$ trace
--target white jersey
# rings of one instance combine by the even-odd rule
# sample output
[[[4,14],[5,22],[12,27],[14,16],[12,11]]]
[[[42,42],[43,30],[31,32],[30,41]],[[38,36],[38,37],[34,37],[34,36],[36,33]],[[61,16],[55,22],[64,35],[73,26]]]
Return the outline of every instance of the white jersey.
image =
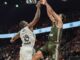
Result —
[[[29,26],[25,27],[22,29],[21,29],[20,33],[20,37],[22,41],[22,46],[29,46],[34,47],[35,42],[36,38],[34,34],[28,27]]]

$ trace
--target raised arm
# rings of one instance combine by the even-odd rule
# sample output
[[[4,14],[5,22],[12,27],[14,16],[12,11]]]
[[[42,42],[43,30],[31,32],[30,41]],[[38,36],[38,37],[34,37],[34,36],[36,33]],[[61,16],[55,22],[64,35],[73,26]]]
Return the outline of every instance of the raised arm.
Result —
[[[62,21],[62,18],[53,10],[55,9],[52,9],[50,5],[46,2],[45,4],[48,12],[57,20],[60,21]]]
[[[50,6],[47,2],[46,4],[47,12],[48,12],[48,16],[51,15],[53,17],[49,17],[52,19],[53,22],[55,18],[55,20],[56,24],[57,22],[57,27],[60,28],[62,28],[63,24],[62,20],[62,16],[57,14]],[[55,17],[54,18],[54,19],[51,18]]]
[[[32,22],[29,23],[29,27],[31,27],[35,26],[38,21],[39,21],[40,15],[40,2],[38,2],[36,6],[37,8],[37,9],[34,19],[33,18]]]
[[[50,9],[47,9],[47,11],[48,16],[52,22],[55,22],[55,20],[53,16],[53,15],[50,14],[50,11],[48,11]]]
[[[57,25],[59,28],[62,28],[63,22],[62,22],[62,17],[55,12],[52,8],[47,2],[46,0],[40,0],[42,5],[42,4],[46,6],[46,9],[47,9],[47,13],[52,22],[53,21],[53,22],[55,21],[57,23]],[[53,19],[53,18],[55,18]],[[56,19],[54,20],[54,19]]]
[[[62,15],[58,15],[50,6],[48,3],[46,3],[47,13],[51,21],[56,23],[56,24],[58,28],[62,28],[63,24],[62,19]]]
[[[19,31],[15,36],[11,38],[10,42],[12,43],[17,40],[20,36],[20,35]]]

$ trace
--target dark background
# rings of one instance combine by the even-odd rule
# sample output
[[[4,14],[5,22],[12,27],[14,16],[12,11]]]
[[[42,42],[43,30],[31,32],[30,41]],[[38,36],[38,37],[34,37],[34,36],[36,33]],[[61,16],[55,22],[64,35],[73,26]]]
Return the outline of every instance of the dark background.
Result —
[[[17,27],[18,27],[18,23],[22,20],[25,20],[29,22],[32,21],[33,18],[35,14],[36,10],[35,4],[26,4],[26,0],[0,0],[0,33],[9,33],[14,31],[15,32],[19,30]],[[57,13],[63,13],[65,18],[68,18],[66,19],[62,22],[66,22],[64,23],[69,22],[79,20],[80,15],[79,11],[80,13],[80,6],[79,8],[80,4],[80,0],[65,0],[67,1],[61,0],[48,0],[48,2]],[[48,24],[45,26],[49,26],[50,25],[49,22],[46,11],[45,6],[42,5],[41,10],[41,17],[39,22],[37,26],[36,24],[36,28],[40,28],[46,24]],[[17,9],[15,6],[17,3],[19,6]],[[4,4],[5,1],[7,1],[7,5]]]
[[[36,10],[35,4],[26,4],[26,0],[4,0],[0,0],[0,34],[11,33],[16,32],[20,30],[18,25],[21,20],[25,20],[29,22],[32,21],[32,20],[34,17]],[[63,58],[65,60],[71,60],[75,59],[80,60],[80,27],[75,27],[77,28],[64,29],[63,32],[61,41],[60,46],[60,52],[62,57],[59,58]],[[56,13],[60,14],[61,12],[63,15],[63,23],[66,23],[75,21],[79,21],[80,19],[80,0],[48,0],[48,2],[56,12]],[[21,45],[21,40],[19,39],[13,43],[10,43],[10,38],[6,39],[0,39],[0,60],[4,60],[2,58],[6,59],[7,58],[3,56],[7,54],[6,53],[10,54],[11,58],[12,57],[11,59],[15,58],[13,59],[15,60],[16,58],[17,56],[18,58],[19,53],[19,49]],[[46,8],[46,7],[42,5],[41,8],[41,15],[40,20],[36,26],[35,25],[35,29],[40,28],[42,28],[47,27],[51,25],[51,23],[47,15]],[[36,37],[37,35],[37,40],[35,46],[36,49],[40,48],[41,46],[45,44],[48,39],[48,34],[50,33],[43,33],[41,34],[37,34]],[[8,4],[6,5],[5,6],[4,2],[7,1]],[[14,6],[17,4],[20,6],[18,7]]]

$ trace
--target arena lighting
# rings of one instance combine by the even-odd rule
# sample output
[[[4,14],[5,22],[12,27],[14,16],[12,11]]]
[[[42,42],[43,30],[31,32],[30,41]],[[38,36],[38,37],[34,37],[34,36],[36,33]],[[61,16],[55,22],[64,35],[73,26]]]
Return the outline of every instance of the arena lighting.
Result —
[[[7,5],[7,2],[5,0],[4,4]]]
[[[63,24],[63,29],[66,29],[76,27],[80,26],[80,21],[75,21],[77,22],[74,22]],[[51,27],[45,27],[47,28],[43,28],[34,30],[34,33],[37,34],[48,32],[50,32]],[[16,33],[11,33],[9,34],[0,34],[0,38],[10,38],[14,36],[15,36]]]
[[[16,7],[19,7],[18,3],[17,5],[16,3]]]

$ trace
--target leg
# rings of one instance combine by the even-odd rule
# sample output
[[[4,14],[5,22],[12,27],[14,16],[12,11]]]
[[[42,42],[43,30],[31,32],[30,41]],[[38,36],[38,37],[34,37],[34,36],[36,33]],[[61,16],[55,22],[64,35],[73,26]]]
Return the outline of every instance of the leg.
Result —
[[[20,48],[20,52],[19,55],[20,53],[19,60],[24,60],[23,50],[21,48],[23,47]]]
[[[35,54],[32,58],[32,60],[38,60],[44,57],[43,56],[43,55],[41,51],[37,51],[37,53],[35,53]]]
[[[20,60],[32,60],[33,48],[31,47],[26,47],[24,46],[20,48]]]

